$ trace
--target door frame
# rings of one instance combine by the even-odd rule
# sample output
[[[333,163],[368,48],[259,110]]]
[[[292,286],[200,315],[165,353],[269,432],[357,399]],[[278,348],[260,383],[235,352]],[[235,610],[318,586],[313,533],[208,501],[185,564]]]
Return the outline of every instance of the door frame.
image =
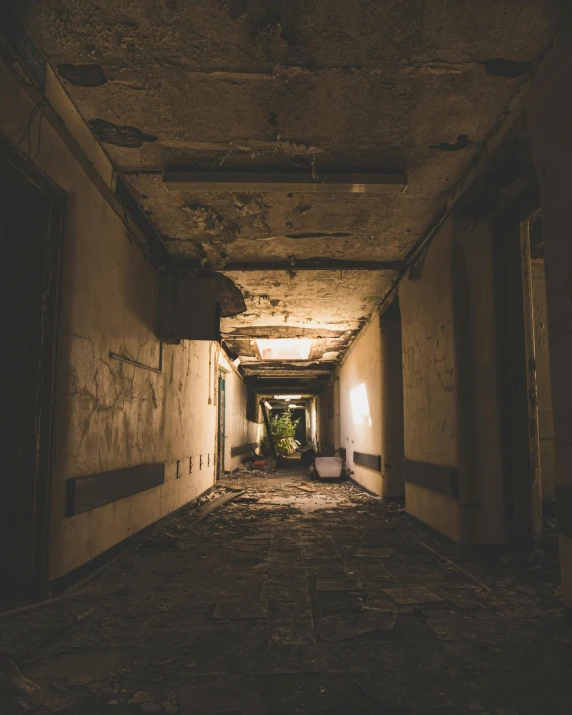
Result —
[[[216,456],[215,480],[221,479],[224,475],[225,452],[226,446],[226,377],[227,373],[223,370],[219,368],[217,382],[217,420],[216,443],[217,447]]]
[[[39,378],[36,398],[35,417],[35,465],[33,477],[33,528],[30,570],[31,598],[40,599],[49,595],[49,548],[51,497],[51,483],[54,467],[56,439],[57,378],[60,329],[62,266],[65,211],[67,194],[43,172],[25,158],[4,136],[0,133],[0,161],[5,161],[27,181],[32,184],[48,198],[50,203],[49,227],[47,236],[46,257],[43,278],[43,297],[39,354]]]
[[[535,396],[535,372],[529,261],[530,251],[527,221],[541,208],[540,195],[535,191],[520,201],[518,205],[501,217],[496,224],[495,259],[497,274],[498,337],[500,374],[502,439],[505,482],[506,538],[510,547],[518,551],[529,551],[542,534],[542,502],[538,464],[538,420]]]

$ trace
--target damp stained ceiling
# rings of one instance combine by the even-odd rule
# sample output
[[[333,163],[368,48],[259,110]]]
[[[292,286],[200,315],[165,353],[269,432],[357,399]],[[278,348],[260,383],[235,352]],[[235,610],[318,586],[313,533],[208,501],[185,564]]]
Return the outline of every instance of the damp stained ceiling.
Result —
[[[562,1],[549,0],[238,0],[47,0],[30,4],[22,19],[32,38],[60,76],[65,89],[122,176],[132,194],[182,271],[191,260],[223,272],[227,262],[285,260],[290,263],[311,258],[369,261],[403,261],[439,211],[552,36]],[[246,376],[259,387],[287,384],[318,388],[330,373],[391,282],[393,271],[281,271],[228,272],[245,295],[247,312],[223,321],[223,334],[230,353],[240,356]],[[408,175],[407,191],[376,195],[261,192],[169,191],[163,182],[163,170],[248,171],[395,171]],[[316,346],[309,362],[290,365],[263,364],[255,350],[255,337],[314,337]]]

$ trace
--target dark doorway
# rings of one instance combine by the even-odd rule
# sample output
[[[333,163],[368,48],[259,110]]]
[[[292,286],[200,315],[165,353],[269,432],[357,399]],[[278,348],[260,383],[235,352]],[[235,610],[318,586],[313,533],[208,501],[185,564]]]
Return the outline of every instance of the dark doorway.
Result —
[[[307,440],[306,409],[294,409],[292,412],[292,417],[294,421],[299,420],[298,424],[296,426],[295,435],[295,439],[303,446],[306,444]]]
[[[218,421],[217,444],[217,480],[224,476],[225,470],[226,418],[226,382],[224,373],[220,372],[218,382]]]
[[[503,435],[506,481],[506,495],[509,543],[520,550],[529,550],[550,531],[554,493],[552,457],[553,453],[552,415],[542,231],[542,213],[539,206],[529,203],[503,220],[498,227],[500,322],[500,350],[503,408]]]
[[[0,137],[0,331],[3,347],[0,353],[0,439],[2,451],[2,464],[0,478],[0,540],[2,547],[0,559],[0,598],[4,601],[43,596],[47,589],[49,486],[53,457],[53,432],[55,393],[57,314],[63,196],[50,182],[12,152]]]

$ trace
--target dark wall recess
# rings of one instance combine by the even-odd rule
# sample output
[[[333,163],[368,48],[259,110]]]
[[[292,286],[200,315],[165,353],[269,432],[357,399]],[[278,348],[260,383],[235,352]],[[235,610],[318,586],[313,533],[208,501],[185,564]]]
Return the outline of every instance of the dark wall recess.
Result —
[[[57,65],[60,76],[73,85],[85,87],[96,87],[104,85],[108,80],[100,64],[89,64],[79,65],[63,63]]]
[[[480,63],[485,67],[486,72],[490,75],[501,76],[507,78],[517,78],[523,75],[531,69],[533,63],[530,61],[519,61],[509,60],[502,58],[495,58],[491,59],[485,60]]]
[[[439,493],[458,499],[458,470],[453,467],[403,459],[403,474],[405,482],[420,486]]]
[[[256,449],[256,443],[250,443],[237,446],[231,448],[231,457],[247,455],[250,455],[252,449]]]
[[[371,469],[375,471],[381,472],[382,468],[382,459],[381,455],[375,455],[353,451],[353,460],[354,464],[365,467]]]
[[[158,486],[164,483],[165,466],[163,462],[141,465],[95,474],[73,478],[67,480],[67,494],[66,515],[71,516],[84,512]]]
[[[139,128],[127,125],[116,125],[106,120],[98,118],[94,118],[88,121],[88,125],[96,139],[100,142],[128,148],[141,148],[145,142],[153,142],[157,140],[156,136],[142,132]]]
[[[572,486],[563,484],[559,484],[555,486],[557,517],[557,522],[558,532],[563,535],[572,538]]]

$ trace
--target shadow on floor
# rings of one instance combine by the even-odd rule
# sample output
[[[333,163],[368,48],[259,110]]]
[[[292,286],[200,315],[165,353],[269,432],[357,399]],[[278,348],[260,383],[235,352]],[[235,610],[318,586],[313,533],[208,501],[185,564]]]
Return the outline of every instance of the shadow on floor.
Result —
[[[309,482],[299,464],[275,472],[232,474],[217,484],[217,494],[233,488],[246,491],[199,522],[196,507],[188,508],[119,557],[71,599],[1,619],[1,713],[62,712],[73,714],[181,713],[187,715],[290,713],[391,713],[529,715],[572,713],[572,637],[562,618],[555,571],[549,562],[539,569],[525,563],[501,563],[492,572],[478,564],[464,563],[465,573],[439,556],[458,557],[400,509],[372,499],[349,482],[335,484]]]

